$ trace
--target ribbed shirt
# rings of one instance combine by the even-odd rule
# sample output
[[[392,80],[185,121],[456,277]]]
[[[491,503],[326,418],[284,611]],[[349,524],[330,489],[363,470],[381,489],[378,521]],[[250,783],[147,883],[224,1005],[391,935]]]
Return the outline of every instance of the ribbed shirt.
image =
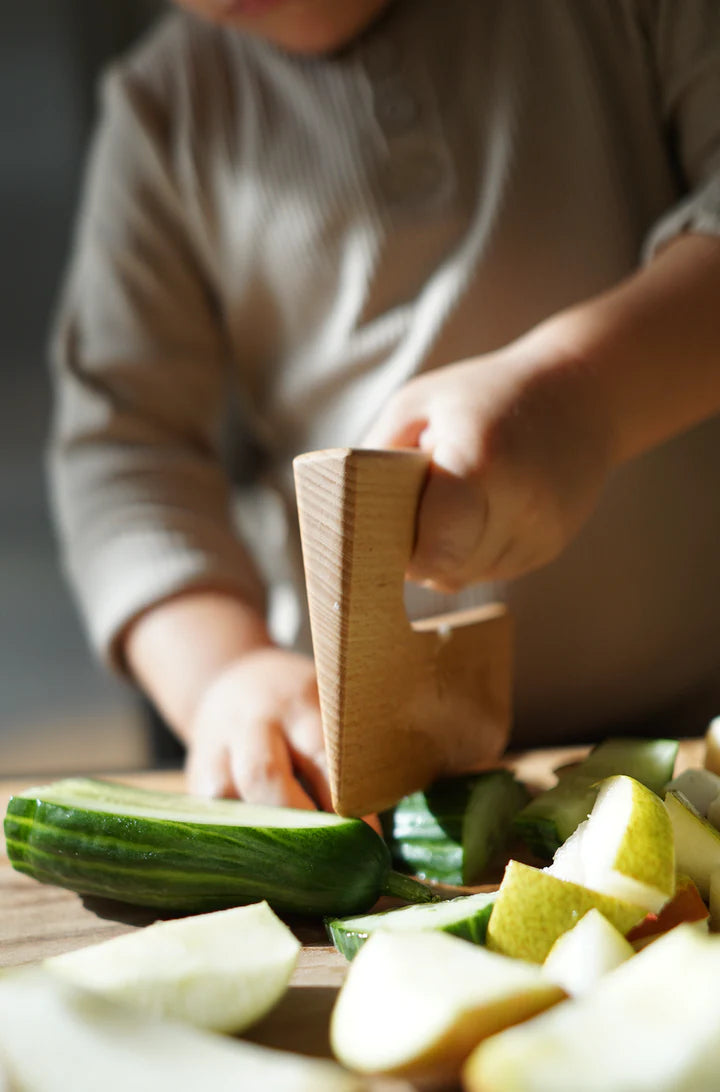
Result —
[[[707,0],[395,0],[380,19],[345,50],[329,56],[299,58],[241,33],[173,13],[106,73],[70,266],[53,339],[56,410],[51,457],[53,495],[65,563],[95,649],[114,660],[118,635],[138,613],[182,589],[212,584],[269,607],[273,626],[283,642],[309,648],[291,469],[293,455],[318,448],[358,445],[388,397],[416,373],[498,349],[556,311],[608,288],[649,259],[659,244],[686,230],[720,234],[720,3]],[[616,472],[595,514],[558,561],[509,585],[478,586],[453,599],[417,590],[407,593],[411,617],[497,597],[508,602],[516,619],[515,728],[516,740],[578,739],[644,724],[651,730],[667,712],[682,731],[699,698],[720,704],[720,423],[714,418]]]

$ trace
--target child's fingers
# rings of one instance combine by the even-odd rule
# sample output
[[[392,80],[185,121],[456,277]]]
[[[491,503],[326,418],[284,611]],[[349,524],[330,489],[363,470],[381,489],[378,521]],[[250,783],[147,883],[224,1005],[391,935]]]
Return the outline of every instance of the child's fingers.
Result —
[[[231,744],[230,765],[234,783],[242,800],[252,803],[291,807],[307,810],[316,810],[316,805],[296,779],[282,725],[277,719],[265,718],[244,725]]]
[[[482,490],[466,480],[449,475],[441,469],[433,466],[430,471],[418,513],[415,547],[407,569],[407,578],[413,581],[431,583],[444,591],[453,592],[462,587],[480,554],[487,521],[487,506]]]
[[[286,729],[293,763],[320,808],[325,811],[333,811],[327,762],[319,706],[311,706],[295,714]]]
[[[230,766],[230,756],[227,748],[221,746],[211,750],[191,746],[188,751],[185,767],[185,777],[189,793],[211,798],[236,797]]]
[[[380,450],[405,447],[412,448],[419,446],[419,440],[428,423],[423,402],[415,394],[413,387],[402,390],[391,399],[375,421],[363,439],[362,447]]]

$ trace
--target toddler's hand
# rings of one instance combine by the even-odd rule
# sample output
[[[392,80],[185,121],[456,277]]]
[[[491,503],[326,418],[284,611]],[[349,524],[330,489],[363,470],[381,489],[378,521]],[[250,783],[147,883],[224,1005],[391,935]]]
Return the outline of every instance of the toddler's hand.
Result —
[[[210,796],[239,796],[247,802],[289,806],[297,808],[332,810],[314,665],[310,657],[277,648],[263,648],[248,653],[224,668],[207,687],[197,706],[189,741],[186,772],[189,791]],[[300,783],[301,776],[313,798]]]
[[[539,332],[504,350],[427,373],[410,382],[392,398],[365,440],[366,446],[375,448],[420,447],[433,455],[430,474],[419,508],[416,545],[407,578],[453,592],[477,580],[509,580],[553,560],[562,550],[594,508],[610,467],[611,433],[603,403],[594,387],[593,377],[580,363],[560,353]]]

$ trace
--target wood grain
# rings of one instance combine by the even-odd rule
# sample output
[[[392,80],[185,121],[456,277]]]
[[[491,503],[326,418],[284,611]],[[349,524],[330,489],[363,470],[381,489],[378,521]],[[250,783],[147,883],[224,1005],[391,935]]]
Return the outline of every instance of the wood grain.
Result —
[[[413,548],[417,507],[428,469],[428,457],[418,452],[338,449],[306,454],[294,460],[295,478],[316,667],[334,807],[340,814],[360,816],[381,810],[439,776],[477,770],[497,760],[506,745],[510,725],[511,621],[504,606],[496,604],[409,624],[404,604],[404,576]]]
[[[0,968],[32,962],[139,928],[158,918],[156,912],[103,900],[85,900],[72,892],[31,880],[12,870],[6,856],[4,839],[0,839]],[[278,1007],[244,1037],[266,1045],[321,1057],[329,1057],[328,1018],[347,969],[347,962],[329,945],[321,922],[286,919],[303,945],[288,994]],[[570,747],[527,752],[507,756],[503,762],[536,791],[551,786],[556,779],[553,771],[586,755],[587,747]],[[459,1092],[459,1085],[375,1078],[368,1081],[368,1092]],[[163,771],[117,776],[113,779],[160,790],[183,791],[184,784],[181,772]],[[682,742],[675,772],[702,765],[705,745],[700,739]],[[0,811],[4,816],[10,795],[22,792],[37,780],[0,781]]]

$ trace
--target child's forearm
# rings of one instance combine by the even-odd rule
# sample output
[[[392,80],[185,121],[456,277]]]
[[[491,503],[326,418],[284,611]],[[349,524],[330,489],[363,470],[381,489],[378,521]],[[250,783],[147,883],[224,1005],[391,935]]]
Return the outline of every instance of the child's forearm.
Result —
[[[553,317],[534,333],[558,340],[588,368],[610,423],[613,462],[623,462],[720,411],[720,239],[690,234],[675,239],[652,263],[608,293]]]
[[[227,592],[211,590],[193,590],[158,604],[133,622],[123,639],[123,652],[131,672],[169,725],[183,740],[188,741],[197,705],[206,688],[226,666],[252,651],[272,645],[264,619],[258,611]]]

